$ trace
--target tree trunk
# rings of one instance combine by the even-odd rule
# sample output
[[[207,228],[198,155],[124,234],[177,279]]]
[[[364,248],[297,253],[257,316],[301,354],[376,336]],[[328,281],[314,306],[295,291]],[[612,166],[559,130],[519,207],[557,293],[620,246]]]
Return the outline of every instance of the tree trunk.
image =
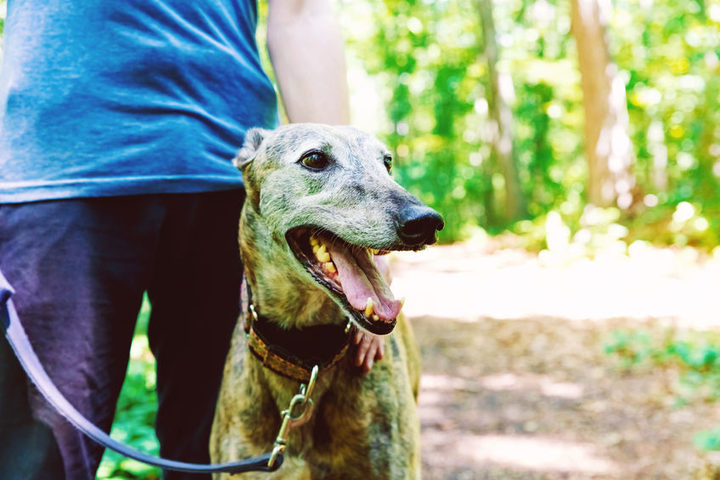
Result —
[[[631,142],[628,133],[628,117],[625,86],[610,58],[607,40],[607,24],[610,15],[611,5],[609,0],[571,0],[571,13],[572,31],[577,47],[585,116],[585,151],[588,163],[588,202],[598,206],[610,206],[615,204],[624,209],[630,207],[633,202],[634,179],[630,171],[633,155]]]
[[[489,120],[492,124],[493,133],[491,142],[492,154],[500,168],[501,173],[504,179],[504,215],[507,222],[523,217],[525,208],[523,195],[520,187],[513,145],[512,127],[513,123],[513,114],[507,103],[512,91],[512,82],[510,77],[507,73],[498,71],[497,65],[499,57],[492,6],[492,0],[478,0],[478,7],[482,25],[482,34],[484,55],[488,70],[489,87],[487,95]]]

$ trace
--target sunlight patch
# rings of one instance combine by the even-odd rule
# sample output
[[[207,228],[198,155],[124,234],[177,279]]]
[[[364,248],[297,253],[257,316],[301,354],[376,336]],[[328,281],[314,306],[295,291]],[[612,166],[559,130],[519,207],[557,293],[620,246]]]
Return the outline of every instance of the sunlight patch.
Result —
[[[424,396],[438,390],[459,390],[479,393],[481,389],[496,391],[534,391],[546,396],[573,400],[581,398],[584,392],[583,386],[577,383],[556,381],[551,376],[531,373],[504,372],[481,377],[472,381],[459,377],[442,375],[424,374],[421,378],[421,385]]]
[[[611,461],[598,455],[595,446],[589,443],[569,442],[546,437],[513,436],[509,435],[468,435],[459,443],[459,450],[460,454],[470,457],[477,462],[483,462],[495,463],[526,469],[544,471],[568,471],[594,473],[609,473],[617,470],[615,464]]]
[[[441,440],[454,443],[453,449],[457,454],[469,459],[479,467],[483,465],[494,464],[518,470],[527,470],[545,472],[578,472],[594,474],[606,474],[618,472],[618,467],[614,462],[600,454],[592,443],[566,441],[544,436],[508,435],[473,435],[467,434],[456,437],[446,434],[447,438]],[[440,434],[434,441],[441,441]]]
[[[546,375],[542,375],[526,373],[501,373],[482,377],[480,380],[481,385],[485,388],[498,391],[509,390],[537,390],[545,396],[557,397],[568,399],[577,399],[582,397],[583,393],[583,387],[577,383],[565,382],[559,382]]]

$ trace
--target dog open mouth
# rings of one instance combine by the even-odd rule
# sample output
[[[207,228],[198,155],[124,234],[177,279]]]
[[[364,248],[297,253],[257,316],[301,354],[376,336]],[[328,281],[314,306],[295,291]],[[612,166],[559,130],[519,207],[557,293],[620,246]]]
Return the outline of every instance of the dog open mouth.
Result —
[[[393,330],[398,315],[402,307],[402,302],[394,298],[393,294],[374,261],[374,256],[389,253],[351,244],[328,232],[311,227],[298,227],[289,231],[286,236],[289,246],[298,260],[317,282],[331,292],[352,314],[354,321],[363,328],[375,334],[387,334]]]

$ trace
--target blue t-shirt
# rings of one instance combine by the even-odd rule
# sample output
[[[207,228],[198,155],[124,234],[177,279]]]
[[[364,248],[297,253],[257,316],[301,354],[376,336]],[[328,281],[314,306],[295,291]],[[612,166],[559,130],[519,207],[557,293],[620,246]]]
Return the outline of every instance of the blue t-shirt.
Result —
[[[4,36],[4,55],[0,79],[0,204],[68,198],[157,193],[202,192],[238,188],[243,184],[239,173],[230,162],[242,143],[245,131],[252,126],[273,127],[277,124],[276,92],[260,64],[255,37],[257,18],[256,0],[81,0],[9,0]]]

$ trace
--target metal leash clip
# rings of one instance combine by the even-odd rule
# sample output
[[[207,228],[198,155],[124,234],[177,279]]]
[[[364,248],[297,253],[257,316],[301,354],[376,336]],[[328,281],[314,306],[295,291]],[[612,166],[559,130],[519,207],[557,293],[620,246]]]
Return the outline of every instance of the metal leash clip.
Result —
[[[275,440],[273,450],[267,465],[269,468],[273,468],[278,457],[284,453],[286,446],[290,430],[306,423],[311,417],[313,409],[313,402],[311,398],[319,371],[319,367],[315,365],[312,370],[308,384],[301,384],[298,394],[293,396],[287,409],[282,412],[283,417],[281,426]],[[297,413],[293,414],[296,409],[299,409]]]

